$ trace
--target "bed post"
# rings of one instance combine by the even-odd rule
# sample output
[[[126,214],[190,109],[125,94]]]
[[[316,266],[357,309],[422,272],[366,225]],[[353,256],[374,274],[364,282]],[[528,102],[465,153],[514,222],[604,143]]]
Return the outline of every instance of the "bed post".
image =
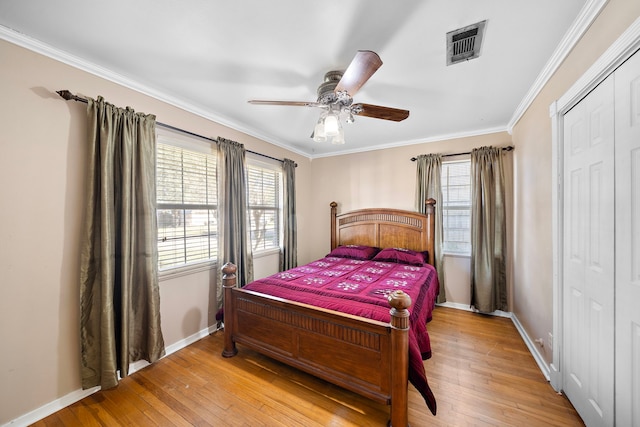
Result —
[[[425,214],[427,217],[427,234],[427,250],[429,254],[429,264],[435,266],[435,231],[436,209],[435,211],[436,199],[430,198],[425,201]]]
[[[224,297],[223,303],[224,323],[224,349],[221,355],[226,358],[235,356],[238,353],[232,335],[234,328],[235,311],[232,302],[232,289],[236,287],[236,274],[237,268],[233,263],[228,262],[223,265],[222,270],[223,274],[222,277]]]
[[[389,303],[392,307],[390,311],[391,317],[391,344],[392,348],[391,375],[391,406],[389,426],[394,427],[408,427],[408,380],[409,358],[408,342],[409,320],[410,314],[408,310],[411,304],[411,299],[407,294],[399,290],[391,293],[388,297]]]
[[[331,220],[330,224],[331,232],[331,250],[335,249],[337,246],[336,223],[337,209],[337,203],[334,201],[330,203],[331,211]]]

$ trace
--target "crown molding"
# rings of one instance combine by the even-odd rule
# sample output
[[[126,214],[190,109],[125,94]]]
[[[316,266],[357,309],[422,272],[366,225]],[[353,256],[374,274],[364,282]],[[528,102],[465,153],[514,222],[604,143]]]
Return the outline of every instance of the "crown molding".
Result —
[[[609,1],[610,0],[589,0],[582,9],[580,13],[567,32],[543,69],[525,96],[516,109],[507,127],[509,133],[512,133],[514,127],[528,109],[540,92],[560,66]]]
[[[552,117],[557,114],[564,114],[578,102],[583,97],[592,90],[625,61],[640,49],[640,16],[618,38],[592,65],[558,100],[550,105],[550,114]]]
[[[24,48],[91,74],[166,103],[203,118],[264,141],[310,159],[310,154],[281,143],[270,136],[256,132],[240,123],[234,122],[223,116],[211,112],[199,106],[184,101],[157,89],[143,84],[128,77],[54,47],[4,26],[0,25],[0,38]]]
[[[487,135],[496,133],[507,132],[507,126],[500,126],[498,127],[482,129],[466,132],[462,132],[450,134],[445,134],[427,138],[404,141],[385,144],[374,147],[369,147],[360,149],[344,150],[337,152],[332,152],[315,155],[310,159],[313,159],[366,152],[414,145],[464,138]]]

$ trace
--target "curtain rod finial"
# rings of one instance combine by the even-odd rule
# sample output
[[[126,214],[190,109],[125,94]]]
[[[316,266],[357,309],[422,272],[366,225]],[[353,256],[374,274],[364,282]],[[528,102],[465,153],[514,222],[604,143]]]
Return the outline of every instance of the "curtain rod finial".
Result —
[[[62,98],[66,100],[70,100],[74,98],[72,93],[68,90],[58,90],[60,91],[56,91]]]

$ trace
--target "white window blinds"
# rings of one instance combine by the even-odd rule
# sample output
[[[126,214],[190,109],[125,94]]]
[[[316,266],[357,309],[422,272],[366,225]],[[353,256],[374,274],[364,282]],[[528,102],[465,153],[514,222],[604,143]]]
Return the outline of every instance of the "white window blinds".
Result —
[[[442,175],[441,179],[443,198],[443,229],[444,233],[443,244],[443,251],[446,253],[469,255],[471,251],[470,236],[471,192],[470,169],[471,164],[469,160],[460,161],[443,162],[442,167]]]
[[[280,230],[282,198],[282,170],[281,165],[274,165],[253,161],[249,161],[247,165],[248,209],[248,219],[250,224],[251,242],[253,251],[258,253],[266,250],[280,248]]]
[[[157,209],[159,270],[205,261],[215,260],[217,256],[217,201],[216,158],[214,154],[198,152],[159,142],[157,146]]]

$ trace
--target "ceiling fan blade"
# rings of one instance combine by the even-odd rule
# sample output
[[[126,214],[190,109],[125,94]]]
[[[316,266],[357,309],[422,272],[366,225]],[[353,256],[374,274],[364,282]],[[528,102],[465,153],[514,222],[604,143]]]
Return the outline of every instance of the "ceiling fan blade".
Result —
[[[316,107],[322,107],[325,105],[317,102],[295,101],[287,101],[265,100],[249,100],[248,103],[255,105],[270,105],[289,106],[293,106]]]
[[[351,109],[355,115],[388,120],[399,122],[409,117],[410,112],[407,110],[393,108],[368,104],[359,104],[361,103],[352,105]]]
[[[352,97],[368,80],[377,70],[382,64],[380,57],[373,51],[362,51],[357,51],[357,52],[354,58],[344,73],[341,79],[334,90],[336,92],[345,91]]]

